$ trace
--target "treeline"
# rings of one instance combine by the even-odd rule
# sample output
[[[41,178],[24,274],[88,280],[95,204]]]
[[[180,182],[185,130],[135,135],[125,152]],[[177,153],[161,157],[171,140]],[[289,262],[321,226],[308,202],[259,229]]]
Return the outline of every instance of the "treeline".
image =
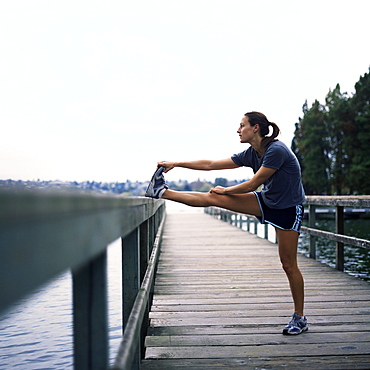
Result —
[[[303,107],[303,118],[299,118],[299,122],[295,124],[295,132],[292,144],[292,149],[300,163],[302,171],[302,179],[306,194],[314,195],[321,194],[370,194],[370,67],[369,73],[365,73],[355,85],[355,92],[351,97],[346,93],[341,93],[339,83],[334,90],[329,90],[325,100],[325,105],[316,100],[309,109],[306,101]]]

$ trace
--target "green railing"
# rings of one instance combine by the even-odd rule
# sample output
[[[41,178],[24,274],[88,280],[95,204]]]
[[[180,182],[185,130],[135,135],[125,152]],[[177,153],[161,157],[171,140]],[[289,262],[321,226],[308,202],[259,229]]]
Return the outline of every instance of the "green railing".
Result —
[[[72,270],[73,290],[74,364],[75,369],[104,369],[109,367],[107,292],[107,245],[117,239],[122,237],[122,297],[123,339],[114,365],[114,369],[128,369],[140,367],[143,340],[149,321],[148,314],[151,301],[153,279],[160,245],[165,215],[165,202],[161,201],[137,197],[126,197],[98,195],[51,193],[25,191],[21,192],[0,192],[0,311],[11,309],[11,305],[40,285],[45,283],[57,275],[68,269]]]
[[[308,227],[302,226],[301,231],[310,235],[310,241],[309,254],[311,258],[316,258],[316,237],[320,237],[332,240],[336,242],[336,268],[342,272],[344,269],[344,248],[345,244],[364,248],[370,250],[370,241],[350,236],[344,235],[344,207],[357,208],[370,208],[370,196],[307,196],[305,204],[309,208]],[[247,225],[247,230],[250,231],[250,224],[254,223],[254,233],[257,234],[257,224],[258,222],[254,216],[242,214],[214,207],[205,208],[205,212],[210,214],[234,225],[241,228],[245,222]],[[315,228],[316,220],[316,210],[317,206],[328,206],[335,207],[336,228],[335,232],[329,232],[321,230]],[[264,224],[264,238],[268,239],[268,225]]]

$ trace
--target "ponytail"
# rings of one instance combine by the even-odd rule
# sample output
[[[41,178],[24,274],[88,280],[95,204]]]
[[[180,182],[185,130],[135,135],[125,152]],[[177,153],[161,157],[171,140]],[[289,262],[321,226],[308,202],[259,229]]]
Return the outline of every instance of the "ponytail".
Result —
[[[248,119],[251,126],[259,125],[259,135],[263,138],[261,142],[262,148],[266,149],[269,144],[274,141],[279,141],[275,138],[280,134],[280,130],[276,123],[268,121],[267,117],[263,114],[259,112],[250,112],[244,114]],[[269,136],[267,136],[269,132],[269,126],[272,126],[272,134]]]

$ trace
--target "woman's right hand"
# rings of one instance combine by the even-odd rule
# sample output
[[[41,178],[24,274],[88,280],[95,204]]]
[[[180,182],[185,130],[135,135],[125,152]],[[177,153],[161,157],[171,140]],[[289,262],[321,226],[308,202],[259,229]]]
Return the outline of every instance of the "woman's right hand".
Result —
[[[163,161],[161,161],[157,163],[158,167],[163,166],[167,169],[163,172],[166,173],[168,172],[175,167],[175,162]]]

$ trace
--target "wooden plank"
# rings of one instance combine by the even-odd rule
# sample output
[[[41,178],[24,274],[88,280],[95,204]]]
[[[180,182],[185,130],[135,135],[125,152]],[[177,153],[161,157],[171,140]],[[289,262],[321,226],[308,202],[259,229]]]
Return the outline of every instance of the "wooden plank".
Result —
[[[171,369],[179,368],[196,369],[239,368],[280,368],[297,369],[366,368],[370,355],[370,284],[300,255],[299,262],[306,282],[306,311],[310,325],[309,331],[299,336],[283,336],[280,332],[289,320],[292,312],[292,301],[287,280],[279,262],[277,246],[225,223],[201,214],[169,215],[165,230],[150,318],[151,325],[146,340],[146,358],[142,363],[142,369]]]
[[[194,346],[244,346],[267,345],[279,345],[290,344],[295,345],[299,343],[304,344],[335,343],[343,343],[370,342],[370,331],[367,332],[331,333],[319,333],[315,332],[295,337],[284,336],[280,334],[272,334],[268,335],[264,334],[256,333],[252,335],[248,334],[210,335],[163,336],[147,336],[145,344],[148,347],[162,347],[169,346],[173,347]]]
[[[290,319],[287,315],[283,317],[213,317],[201,318],[195,317],[187,319],[185,318],[175,318],[151,319],[151,326],[191,326],[228,325],[272,325],[277,323],[285,326]],[[348,315],[326,316],[318,316],[318,317],[311,315],[309,318],[309,323],[318,325],[330,323],[364,323],[365,325],[369,325],[370,319],[370,315]]]
[[[153,300],[153,304],[170,304],[175,305],[180,303],[183,304],[212,304],[212,302],[217,304],[228,303],[251,303],[256,302],[265,303],[272,302],[270,303],[291,302],[291,298],[277,293],[274,297],[265,297],[261,296],[256,298],[253,295],[241,294],[235,293],[224,293],[221,297],[216,294],[199,294],[201,293],[190,295],[162,295],[157,297]],[[311,296],[306,294],[305,302],[323,302],[324,296],[326,301],[331,302],[342,301],[347,299],[350,301],[362,301],[365,303],[369,303],[369,297],[365,294],[354,295],[336,291],[334,295],[329,295],[325,296],[325,293]]]
[[[293,358],[279,357],[272,358],[267,356],[259,358],[252,357],[219,359],[171,359],[143,360],[141,370],[171,370],[176,369],[199,370],[232,369],[281,369],[279,368],[293,370],[301,369],[316,370],[337,370],[369,369],[370,355],[354,355],[350,356],[342,355],[340,356],[311,356],[309,357],[297,356]]]
[[[298,353],[303,354],[308,357],[311,355],[320,356],[337,356],[370,355],[370,348],[367,342],[358,342],[355,344],[349,344],[344,342],[329,344],[322,343],[312,344],[299,344],[289,345],[269,344],[262,346],[202,346],[198,347],[194,346],[188,346],[176,347],[172,346],[160,347],[148,347],[146,353],[146,359],[173,358],[183,359],[192,358],[223,358],[268,357],[284,356],[285,357],[294,357]]]
[[[215,304],[201,305],[203,304],[195,305],[182,304],[172,305],[153,305],[150,310],[153,314],[157,312],[179,312],[186,311],[194,312],[201,311],[199,312],[216,311],[227,311],[229,312],[235,310],[242,312],[259,309],[264,311],[273,309],[276,310],[281,310],[286,308],[286,304],[274,303],[276,304],[266,303],[262,304],[259,302],[255,303],[249,303],[219,304]],[[327,312],[331,310],[334,311],[340,309],[342,314],[342,309],[356,308],[361,309],[361,312],[369,313],[369,311],[364,311],[363,305],[364,305],[362,301],[346,301],[342,302],[323,302],[320,307],[317,302],[306,302],[305,307],[311,314],[316,309]]]
[[[182,318],[201,318],[224,317],[232,318],[233,317],[254,317],[277,316],[283,316],[286,311],[285,307],[278,309],[274,306],[273,308],[266,308],[263,310],[257,308],[246,310],[241,310],[240,307],[234,307],[230,305],[228,310],[222,310],[220,309],[212,311],[206,310],[188,310],[178,311],[174,309],[170,312],[166,311],[162,312],[158,311],[152,311],[150,314],[150,318],[155,319],[165,319],[169,318],[173,319]],[[339,316],[350,315],[354,315],[359,316],[364,315],[369,318],[370,314],[370,309],[364,310],[362,306],[357,308],[349,307],[342,307],[339,314],[338,311],[338,307],[329,309],[315,308],[309,309],[310,316],[322,316],[323,314],[332,316],[341,315]]]
[[[165,336],[186,335],[195,335],[199,336],[204,335],[235,335],[242,334],[246,335],[265,334],[282,335],[280,334],[275,334],[281,332],[281,324],[264,325],[233,325],[195,326],[181,326],[165,327],[167,326],[149,327],[148,336],[157,336],[161,335]],[[306,334],[319,333],[332,333],[365,332],[369,332],[369,326],[362,323],[349,324],[347,323],[322,323],[319,325],[310,325],[309,332]]]

